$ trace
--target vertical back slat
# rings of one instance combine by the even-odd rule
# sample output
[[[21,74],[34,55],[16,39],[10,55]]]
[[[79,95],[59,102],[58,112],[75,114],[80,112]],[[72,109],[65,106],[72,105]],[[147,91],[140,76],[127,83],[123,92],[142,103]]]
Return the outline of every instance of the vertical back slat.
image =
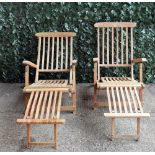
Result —
[[[109,64],[109,28],[107,28],[107,64]]]
[[[133,28],[131,28],[131,61],[133,58]],[[133,75],[133,64],[131,64],[131,78],[133,79],[134,78]]]
[[[47,56],[47,60],[46,69],[50,68],[49,67],[49,59],[50,47],[50,37],[48,37],[48,47]]]
[[[124,61],[124,52],[123,54],[124,50],[123,52],[124,45],[123,34],[123,26],[121,29],[121,62],[123,65]]]
[[[114,28],[112,28],[112,64],[114,64]]]
[[[61,69],[63,69],[63,37],[61,37]]]
[[[43,47],[42,60],[42,69],[44,69],[44,65],[45,55],[45,37],[43,37]]]
[[[128,64],[128,27],[126,27],[126,64]]]
[[[53,69],[54,61],[54,42],[55,38],[53,36],[52,39],[52,56],[51,65],[51,69]]]
[[[67,69],[68,65],[68,37],[66,37],[66,62],[65,66],[66,64],[65,68]]]
[[[58,69],[58,64],[59,52],[59,37],[57,37],[57,48],[56,61],[56,69]]]
[[[104,65],[104,37],[105,29],[103,27],[102,32],[102,62]]]
[[[116,55],[116,64],[118,64],[118,58],[119,46],[119,37],[118,28],[116,28],[116,40],[117,44]]]

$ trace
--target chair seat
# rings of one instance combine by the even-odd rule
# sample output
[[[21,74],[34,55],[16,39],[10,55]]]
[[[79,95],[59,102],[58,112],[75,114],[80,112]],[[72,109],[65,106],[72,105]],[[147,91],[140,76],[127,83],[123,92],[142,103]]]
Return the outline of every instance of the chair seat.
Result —
[[[121,86],[130,86],[141,87],[142,85],[142,83],[139,83],[139,82],[135,80],[130,78],[131,77],[101,77],[101,82],[97,82],[97,87],[99,88],[106,87]]]
[[[68,80],[40,80],[30,85],[25,87],[24,89],[26,90],[26,89],[41,88],[54,88],[52,87],[56,88],[55,87],[61,88],[59,87],[67,87],[68,83]]]

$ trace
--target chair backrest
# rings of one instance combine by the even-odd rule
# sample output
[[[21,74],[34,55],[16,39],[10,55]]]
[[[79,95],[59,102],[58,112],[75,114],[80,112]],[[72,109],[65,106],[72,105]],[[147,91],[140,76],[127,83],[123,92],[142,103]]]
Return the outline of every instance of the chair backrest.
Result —
[[[70,66],[72,62],[73,58],[73,37],[76,36],[76,33],[72,32],[41,32],[36,34],[37,38],[38,36],[38,53],[37,64],[36,77],[35,81],[38,81],[40,71],[41,72],[69,72],[70,70]]]
[[[93,26],[97,27],[97,32],[98,52],[98,80],[100,80],[100,67],[131,67],[131,77],[133,77],[133,66],[131,63],[131,59],[133,59],[133,29],[136,25],[136,23],[130,22],[98,22],[100,23],[95,23],[95,25]]]

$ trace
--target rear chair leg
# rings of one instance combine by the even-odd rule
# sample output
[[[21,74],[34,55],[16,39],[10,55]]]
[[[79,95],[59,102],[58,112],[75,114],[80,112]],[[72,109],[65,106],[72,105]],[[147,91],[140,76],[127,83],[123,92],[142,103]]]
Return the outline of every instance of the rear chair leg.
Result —
[[[55,123],[54,125],[54,144],[55,150],[57,147],[57,127]]]
[[[30,134],[30,124],[27,124],[27,147],[30,148],[30,137],[31,139]]]
[[[73,114],[77,113],[76,112],[76,92],[72,93],[72,102],[73,110]]]
[[[115,118],[112,118],[112,124],[111,128],[112,136],[112,140],[114,140],[115,136]]]
[[[137,118],[137,142],[139,140],[140,136],[140,118]]]
[[[140,88],[139,91],[139,97],[143,107],[144,104],[143,99],[143,88]]]
[[[97,90],[96,86],[94,86],[94,90],[93,103],[93,110],[97,109],[96,108],[96,98]]]

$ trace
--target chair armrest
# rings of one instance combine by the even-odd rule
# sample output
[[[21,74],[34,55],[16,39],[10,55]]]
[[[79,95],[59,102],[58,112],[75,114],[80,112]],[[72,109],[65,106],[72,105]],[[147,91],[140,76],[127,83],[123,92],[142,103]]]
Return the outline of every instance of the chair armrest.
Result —
[[[33,68],[37,68],[37,65],[29,61],[25,60],[23,61],[23,65],[27,65]]]
[[[136,58],[131,61],[133,63],[140,63],[147,62],[147,59],[145,58]]]
[[[93,62],[95,63],[98,62],[98,58],[93,58]]]

